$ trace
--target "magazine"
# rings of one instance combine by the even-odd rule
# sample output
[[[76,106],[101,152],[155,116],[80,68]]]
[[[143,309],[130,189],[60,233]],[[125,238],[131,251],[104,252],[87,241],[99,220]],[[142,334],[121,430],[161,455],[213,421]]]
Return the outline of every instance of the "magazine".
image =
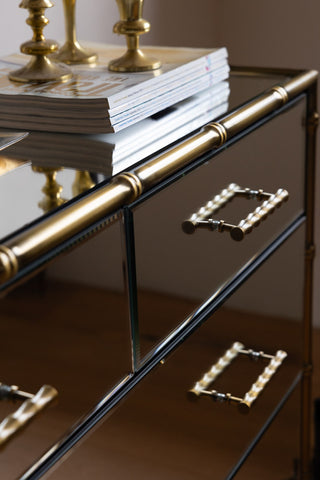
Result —
[[[145,47],[146,52],[159,58],[163,65],[161,69],[149,72],[129,73],[114,73],[109,71],[107,66],[110,60],[119,56],[123,48],[108,45],[102,46],[94,46],[99,56],[99,62],[96,67],[88,66],[72,66],[74,77],[66,82],[31,83],[27,84],[9,81],[8,73],[18,67],[26,61],[26,57],[21,54],[11,55],[0,60],[0,127],[73,133],[103,133],[119,131],[172,105],[204,90],[228,78],[229,70],[227,50],[223,47],[214,49],[209,49],[154,47]]]

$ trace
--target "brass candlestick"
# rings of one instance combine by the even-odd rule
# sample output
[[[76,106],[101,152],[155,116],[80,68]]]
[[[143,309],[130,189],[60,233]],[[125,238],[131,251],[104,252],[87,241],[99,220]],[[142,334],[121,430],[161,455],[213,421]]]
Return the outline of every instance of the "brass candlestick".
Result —
[[[56,180],[56,176],[58,171],[63,168],[56,167],[58,168],[36,166],[32,166],[32,170],[36,172],[45,174],[46,182],[42,189],[42,191],[45,195],[38,205],[44,212],[48,212],[53,209],[63,204],[66,200],[61,197],[61,193],[63,188]]]
[[[95,63],[97,59],[97,55],[95,53],[87,51],[79,44],[76,38],[76,34],[75,9],[76,0],[63,0],[64,14],[65,18],[66,36],[66,40],[65,44],[61,47],[59,51],[54,57],[65,63],[70,64],[91,64]]]
[[[113,29],[114,33],[126,35],[127,45],[128,50],[123,56],[110,62],[109,65],[109,70],[117,72],[137,72],[153,70],[160,68],[161,62],[154,58],[146,56],[139,48],[139,36],[150,31],[150,23],[142,18],[143,0],[116,0],[119,8],[121,20],[115,24]]]
[[[58,45],[52,40],[46,40],[43,34],[43,28],[49,23],[48,19],[44,16],[45,9],[53,6],[50,0],[22,0],[19,7],[29,9],[30,15],[26,22],[33,30],[33,39],[22,44],[20,49],[22,53],[34,56],[27,65],[9,74],[9,79],[14,81],[23,82],[32,82],[61,81],[65,81],[71,78],[72,74],[69,68],[65,65],[51,62],[48,55],[54,52],[58,49]]]

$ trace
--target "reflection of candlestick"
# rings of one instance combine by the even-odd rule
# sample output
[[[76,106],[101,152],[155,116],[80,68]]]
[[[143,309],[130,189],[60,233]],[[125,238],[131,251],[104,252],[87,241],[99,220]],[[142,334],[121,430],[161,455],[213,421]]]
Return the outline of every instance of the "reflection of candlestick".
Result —
[[[97,55],[91,52],[87,51],[81,47],[76,38],[75,15],[75,6],[76,0],[63,0],[64,11],[66,31],[66,41],[59,51],[54,57],[58,60],[64,62],[68,64],[86,64],[95,63],[97,59]]]
[[[42,191],[46,196],[37,204],[45,213],[59,206],[65,202],[65,199],[61,198],[62,186],[57,183],[56,178],[57,171],[62,169],[61,168],[45,167],[36,166],[32,166],[32,170],[39,173],[44,173],[46,177],[46,182],[42,190]]]
[[[158,68],[162,65],[157,59],[146,56],[139,48],[139,36],[144,33],[147,33],[150,29],[150,23],[142,18],[143,0],[116,0],[119,8],[121,20],[114,25],[113,32],[126,35],[127,43],[127,52],[121,57],[109,63],[109,69],[118,72],[135,72],[153,70]]]
[[[14,81],[29,82],[64,81],[71,78],[72,74],[69,68],[65,65],[52,62],[48,56],[57,50],[58,46],[54,41],[45,39],[43,33],[43,28],[49,23],[48,19],[44,16],[45,9],[53,6],[50,0],[22,0],[19,7],[28,9],[30,14],[27,23],[33,30],[33,39],[21,45],[21,52],[28,55],[32,55],[32,58],[27,65],[9,74],[9,79]]]
[[[87,171],[76,171],[75,173],[75,177],[74,182],[72,186],[72,192],[74,196],[76,196],[88,190],[94,186],[95,184],[92,179],[89,172]]]

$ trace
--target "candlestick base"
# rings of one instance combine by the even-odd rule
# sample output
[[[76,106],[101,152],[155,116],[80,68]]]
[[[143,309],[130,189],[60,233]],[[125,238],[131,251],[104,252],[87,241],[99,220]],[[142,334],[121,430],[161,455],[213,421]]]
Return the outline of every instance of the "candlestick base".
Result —
[[[58,81],[63,82],[68,80],[72,77],[72,73],[69,68],[62,64],[55,63],[50,61],[46,56],[39,55],[35,55],[25,66],[19,69],[9,73],[9,79],[13,81],[22,82],[26,83],[29,82],[36,82],[38,83],[52,81]]]
[[[59,50],[57,54],[54,54],[54,59],[62,62],[68,64],[95,64],[97,60],[97,54],[86,50],[76,41],[74,42],[66,42]]]
[[[125,54],[119,58],[116,59],[109,62],[108,68],[112,71],[117,72],[138,72],[154,70],[160,68],[161,62],[154,58],[146,55],[139,49],[135,50],[127,50]]]

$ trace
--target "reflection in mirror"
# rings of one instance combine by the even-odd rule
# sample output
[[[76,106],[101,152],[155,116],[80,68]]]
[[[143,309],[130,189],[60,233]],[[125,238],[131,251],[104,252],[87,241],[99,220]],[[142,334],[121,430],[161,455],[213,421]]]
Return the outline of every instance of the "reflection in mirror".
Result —
[[[2,175],[9,172],[14,169],[24,164],[25,162],[18,160],[9,158],[5,156],[0,156],[0,175]]]
[[[76,196],[92,188],[95,184],[92,177],[91,173],[88,171],[81,171],[77,170],[76,172],[75,170],[75,177],[74,182],[72,186],[72,190],[73,196]]]
[[[61,193],[63,188],[56,180],[57,171],[62,169],[60,168],[42,167],[33,165],[32,168],[33,171],[39,173],[44,174],[46,179],[45,184],[42,188],[42,191],[45,195],[43,199],[37,204],[45,213],[61,205],[65,202],[65,199],[61,197]]]

